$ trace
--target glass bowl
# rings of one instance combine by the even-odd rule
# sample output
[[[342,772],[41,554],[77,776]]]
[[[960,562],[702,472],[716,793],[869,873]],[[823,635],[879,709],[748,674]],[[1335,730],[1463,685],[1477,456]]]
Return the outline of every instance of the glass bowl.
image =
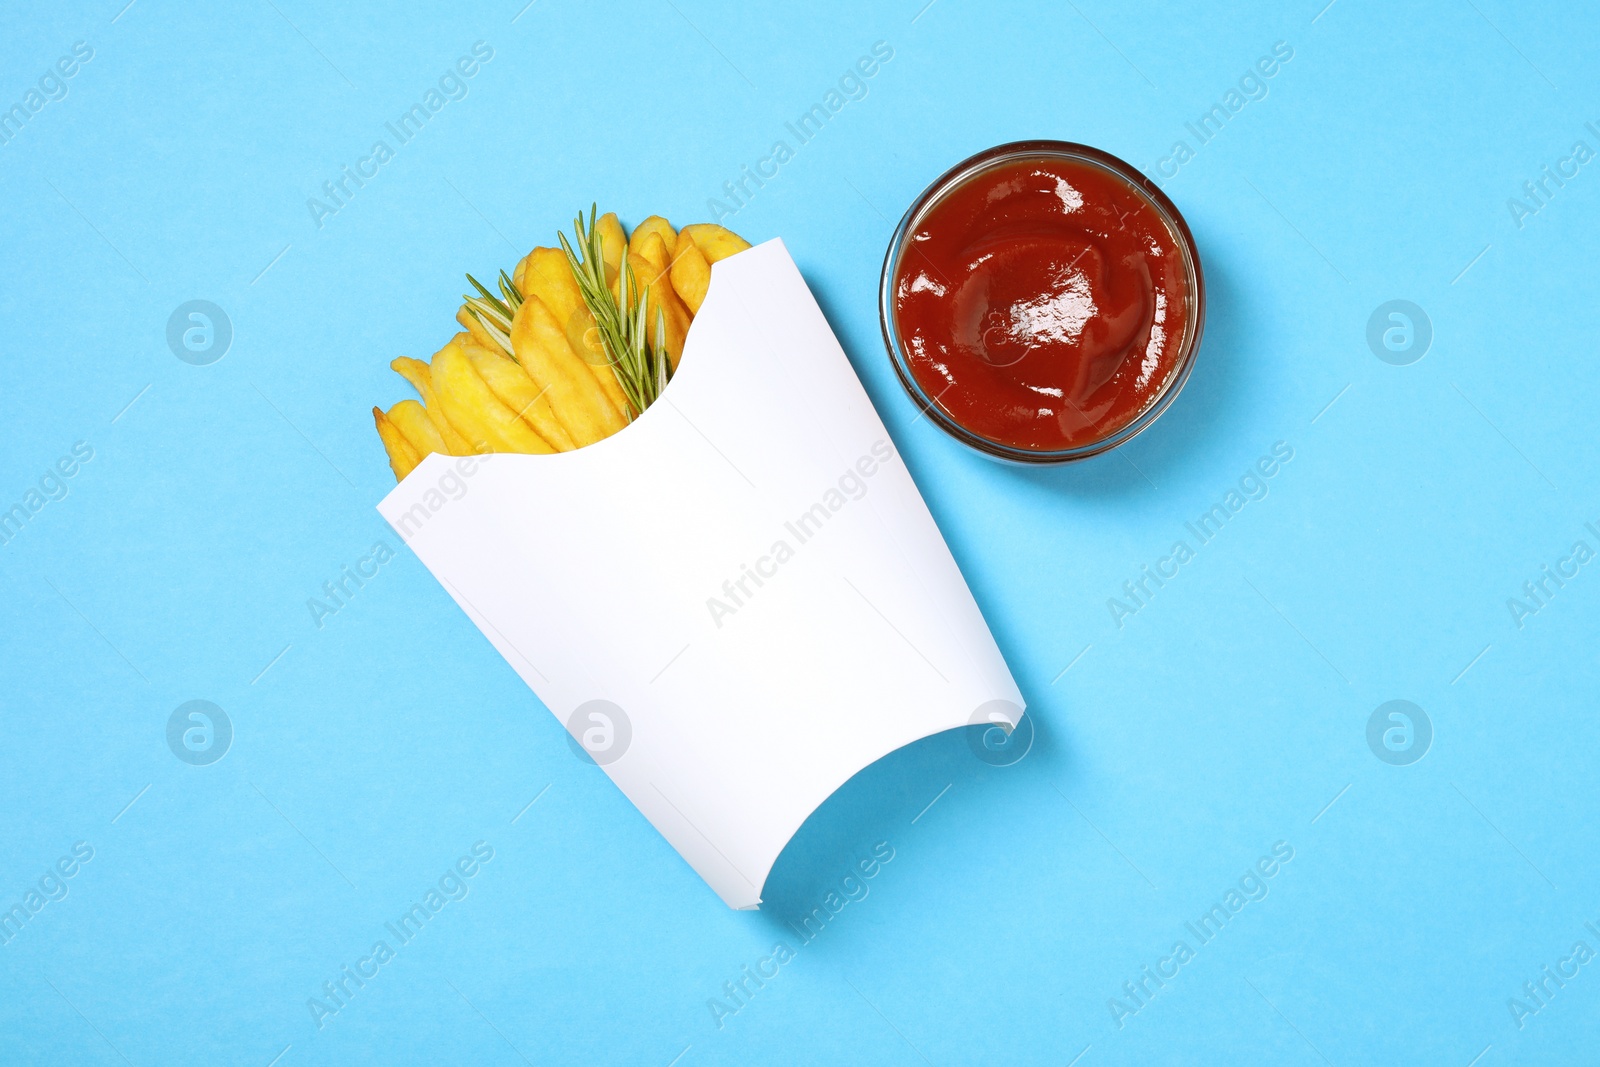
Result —
[[[990,458],[1028,465],[1060,464],[1097,455],[1123,444],[1149,426],[1175,399],[1191,373],[1203,330],[1205,305],[1204,283],[1199,255],[1189,228],[1173,203],[1151,180],[1128,163],[1108,153],[1082,144],[1048,140],[1033,140],[1000,145],[977,154],[956,165],[928,186],[910,206],[894,233],[887,250],[880,282],[880,320],[887,351],[903,388],[929,421],[963,444]],[[1097,439],[1067,449],[1043,450],[1020,447],[985,437],[963,426],[924,389],[913,373],[896,324],[894,291],[896,278],[910,238],[929,211],[954,190],[992,169],[1029,159],[1056,159],[1091,165],[1109,173],[1127,190],[1150,206],[1161,219],[1184,258],[1189,317],[1167,380],[1138,413]]]

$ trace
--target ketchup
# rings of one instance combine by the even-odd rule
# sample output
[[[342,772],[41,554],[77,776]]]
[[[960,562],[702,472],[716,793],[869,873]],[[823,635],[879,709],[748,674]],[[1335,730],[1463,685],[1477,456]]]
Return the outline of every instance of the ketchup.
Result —
[[[1012,448],[1047,452],[1079,448],[1108,438],[1136,419],[1159,399],[1189,354],[1198,264],[1189,265],[1177,236],[1151,198],[1128,179],[1088,161],[1047,157],[1015,159],[977,172],[924,210],[910,232],[893,280],[893,312],[907,362],[920,387],[949,418],[976,435]]]

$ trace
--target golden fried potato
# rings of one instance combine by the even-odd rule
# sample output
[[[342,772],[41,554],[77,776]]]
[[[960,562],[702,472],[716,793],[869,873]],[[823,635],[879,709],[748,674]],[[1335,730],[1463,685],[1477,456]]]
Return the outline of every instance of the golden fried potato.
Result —
[[[683,228],[680,232],[680,242],[686,236],[693,240],[710,265],[737,253],[750,248],[750,243],[728,229],[715,224],[692,224]]]
[[[582,447],[615,433],[626,425],[626,419],[607,397],[589,366],[570,347],[561,323],[541,298],[529,295],[514,318],[512,338],[516,358],[531,379],[547,393],[554,410],[576,447]]]
[[[398,357],[391,362],[391,368],[407,380],[420,395],[426,411],[445,444],[448,455],[465,456],[474,454],[474,450],[467,440],[449,421],[439,404],[432,385],[431,369],[426,362],[408,357]]]
[[[531,257],[531,253],[519,260],[512,273],[512,280],[520,294],[526,292],[524,283],[525,273],[527,268],[528,262]]]
[[[558,248],[540,247],[532,250],[523,262],[526,266],[521,290],[525,296],[538,296],[564,325],[572,319],[579,324],[581,336],[583,321],[592,325],[592,320],[576,280],[573,276],[565,252]]]
[[[681,235],[670,271],[670,280],[673,288],[691,315],[698,314],[709,287],[711,272],[709,263],[692,238]]]
[[[415,400],[406,399],[396,403],[387,413],[388,420],[399,430],[418,457],[419,462],[430,453],[449,454],[439,431],[421,403]]]
[[[608,285],[614,285],[621,263],[623,253],[627,246],[627,237],[615,213],[607,213],[598,219],[595,228],[600,234],[602,245],[602,257],[605,264]]]
[[[523,294],[541,299],[563,327],[569,346],[583,361],[620,415],[629,408],[626,396],[611,367],[594,322],[572,272],[564,251],[556,248],[535,248],[526,259]]]
[[[435,393],[448,419],[479,451],[548,454],[556,451],[535,430],[495,396],[473,366],[471,361],[459,344],[451,341],[436,353],[431,364],[431,378]]]
[[[538,387],[518,363],[498,352],[475,344],[461,345],[471,361],[474,368],[498,399],[533,427],[538,434],[558,451],[572,450],[575,445],[553,409],[547,391]]]
[[[668,220],[660,216],[652,215],[644,220],[635,227],[629,238],[629,251],[639,252],[645,238],[653,234],[661,239],[669,258],[675,249],[678,236]]]
[[[642,234],[636,230],[630,241],[628,257],[633,264],[636,275],[640,277],[667,269],[670,262],[670,256],[664,241],[659,234]]]
[[[372,412],[377,431],[385,448],[391,468],[398,482],[402,481],[418,463],[420,458],[399,430],[387,417],[381,408],[374,406]]]

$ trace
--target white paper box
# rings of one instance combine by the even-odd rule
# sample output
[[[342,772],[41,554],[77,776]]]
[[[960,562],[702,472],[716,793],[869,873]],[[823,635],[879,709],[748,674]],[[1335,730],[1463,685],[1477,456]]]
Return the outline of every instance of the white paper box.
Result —
[[[807,816],[851,776],[892,750],[934,733],[968,724],[986,703],[1008,702],[997,716],[1016,726],[1023,700],[942,537],[844,353],[781,241],[773,240],[716,264],[707,299],[692,325],[680,369],[661,398],[624,431],[583,449],[554,455],[430,456],[381,502],[378,509],[546,706],[590,746],[612,780],[731,908],[755,908],[774,860]],[[585,707],[594,700],[610,701],[625,715]]]

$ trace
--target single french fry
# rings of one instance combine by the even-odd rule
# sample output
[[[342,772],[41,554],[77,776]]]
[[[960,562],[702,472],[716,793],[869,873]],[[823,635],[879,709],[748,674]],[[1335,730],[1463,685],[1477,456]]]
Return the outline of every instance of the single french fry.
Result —
[[[590,369],[591,373],[620,415],[628,410],[628,402],[600,340],[598,330],[575,279],[564,251],[557,248],[535,248],[526,259],[525,285],[521,288],[525,297],[532,296],[542,300],[563,327],[569,346]]]
[[[634,228],[629,238],[629,250],[637,253],[645,238],[653,234],[659,236],[663,243],[668,257],[674,252],[677,242],[677,234],[668,220],[660,216],[652,215],[641,222]]]
[[[604,438],[624,427],[627,421],[607,397],[587,364],[571,349],[561,324],[542,299],[531,295],[526,297],[513,322],[512,340],[517,360],[535,384],[547,392],[551,405],[576,447],[582,447]]]
[[[436,352],[431,365],[431,376],[434,390],[449,421],[458,427],[466,438],[481,451],[549,454],[555,449],[494,395],[475,369],[460,345],[452,341]]]
[[[465,304],[457,312],[456,321],[466,329],[474,343],[493,352],[504,352],[503,346],[486,328]]]
[[[417,464],[420,458],[397,427],[389,420],[381,408],[375,406],[372,410],[375,426],[386,451],[390,465],[398,483],[404,479]]]
[[[703,254],[709,264],[713,264],[732,255],[751,247],[750,243],[738,235],[723,227],[715,224],[692,224],[680,230],[680,241],[685,236],[690,237]]]
[[[394,404],[386,414],[388,419],[402,434],[417,456],[419,462],[430,453],[449,454],[441,435],[424,407],[419,401],[408,399]]]
[[[670,264],[670,254],[666,244],[659,234],[636,231],[630,239],[628,254],[637,275],[641,277],[646,273],[666,270]]]
[[[674,290],[692,315],[697,314],[704,301],[709,286],[711,273],[709,263],[692,238],[681,234],[670,271],[670,280]]]
[[[600,235],[602,243],[602,258],[605,265],[608,285],[614,285],[621,265],[623,253],[627,246],[627,236],[615,213],[607,213],[598,219],[595,227]]]
[[[665,325],[665,344],[672,369],[677,368],[690,322],[690,313],[672,287],[669,274],[670,257],[659,234],[647,234],[638,253],[631,248],[628,257],[639,285],[648,287],[647,316],[647,338],[654,344],[658,310]]]
[[[524,281],[525,273],[531,253],[530,256],[525,256],[519,260],[512,273],[512,280],[519,292],[525,292]]]
[[[462,346],[480,376],[499,400],[532,426],[537,433],[557,451],[571,450],[576,446],[553,409],[547,391],[538,387],[518,363],[494,350],[473,344]]]
[[[475,454],[475,450],[462,433],[451,424],[438,402],[432,383],[431,370],[427,362],[408,357],[398,357],[391,362],[391,368],[407,380],[418,393],[431,420],[434,424],[446,446],[447,454],[455,456],[466,456]]]
[[[586,328],[593,325],[593,319],[588,310],[564,252],[558,248],[541,247],[533,250],[525,260],[527,267],[521,289],[525,297],[531,294],[541,299],[568,331],[570,341],[575,327],[580,337]]]

